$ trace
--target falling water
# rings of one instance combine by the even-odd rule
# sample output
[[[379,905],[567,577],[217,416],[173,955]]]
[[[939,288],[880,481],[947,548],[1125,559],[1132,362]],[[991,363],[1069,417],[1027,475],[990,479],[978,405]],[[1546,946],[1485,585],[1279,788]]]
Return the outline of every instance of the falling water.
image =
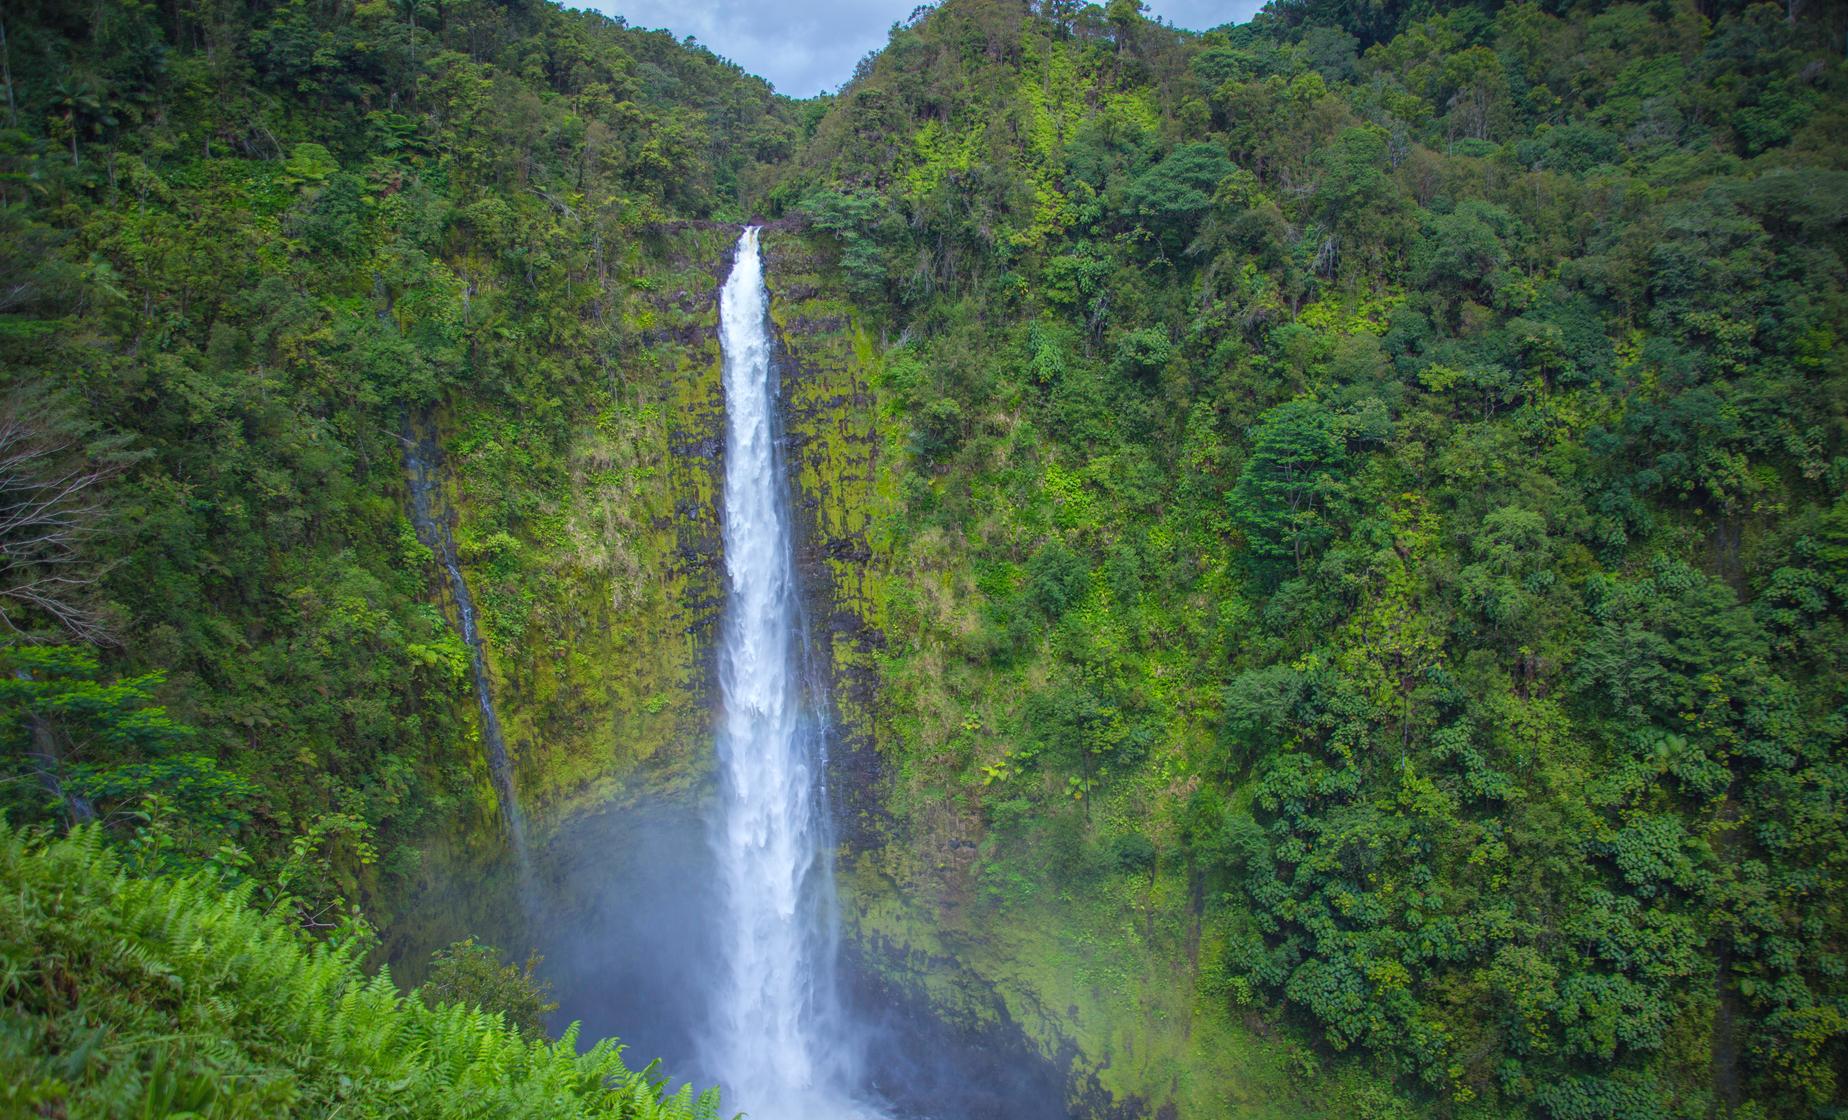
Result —
[[[411,518],[419,540],[433,551],[446,572],[459,618],[461,635],[470,652],[470,666],[480,717],[484,754],[524,894],[529,887],[530,867],[523,820],[514,788],[511,762],[490,690],[489,677],[472,596],[458,564],[456,548],[447,517],[439,514],[435,443],[426,435],[416,434],[408,421],[404,440],[406,464],[410,478]]]
[[[723,528],[728,587],[720,656],[722,714],[717,736],[721,798],[713,829],[722,900],[721,961],[706,1049],[731,1108],[744,1108],[757,1120],[798,1120],[877,1116],[877,1112],[854,1100],[858,1065],[834,990],[836,915],[824,784],[825,756],[818,679],[810,670],[793,562],[785,466],[780,452],[765,289],[757,228],[745,230],[719,301],[727,420]]]

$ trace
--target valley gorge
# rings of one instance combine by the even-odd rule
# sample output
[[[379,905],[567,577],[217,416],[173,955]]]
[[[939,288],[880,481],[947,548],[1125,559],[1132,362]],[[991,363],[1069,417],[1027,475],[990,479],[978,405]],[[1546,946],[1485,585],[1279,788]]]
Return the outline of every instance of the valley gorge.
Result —
[[[0,622],[0,1115],[608,1116],[846,1120],[1683,1120],[1831,1117],[1843,1107],[1848,1018],[1839,935],[1848,922],[1848,410],[1848,82],[1840,5],[1274,2],[1248,23],[1180,30],[1128,4],[953,0],[918,8],[835,94],[795,101],[692,41],[548,4],[29,4],[0,16]]]

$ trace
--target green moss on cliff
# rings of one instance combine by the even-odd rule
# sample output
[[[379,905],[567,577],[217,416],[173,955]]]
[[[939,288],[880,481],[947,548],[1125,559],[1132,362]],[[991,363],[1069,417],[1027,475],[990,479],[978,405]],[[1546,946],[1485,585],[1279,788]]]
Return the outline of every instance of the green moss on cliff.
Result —
[[[631,246],[608,286],[621,326],[607,353],[602,376],[553,401],[569,428],[563,446],[547,454],[524,443],[520,414],[490,401],[472,401],[443,418],[459,555],[478,604],[495,699],[512,755],[522,807],[540,823],[641,787],[660,792],[696,784],[709,765],[706,674],[719,601],[716,486],[723,417],[714,294],[731,238],[724,230],[677,230]]]
[[[783,376],[813,618],[827,629],[838,720],[834,791],[847,802],[841,888],[857,958],[890,982],[920,993],[945,1021],[978,1030],[1004,1020],[1020,1025],[1047,1060],[1069,1061],[1074,1104],[1089,1113],[1113,1101],[1152,1113],[1172,1102],[1187,1116],[1291,1117],[1348,1115],[1373,1084],[1365,1077],[1302,1089],[1312,1053],[1255,1017],[1236,1016],[1201,975],[1213,971],[1221,937],[1202,926],[1184,870],[1135,877],[1071,873],[1069,827],[1044,832],[990,829],[983,801],[1010,797],[1008,787],[984,787],[980,767],[1002,756],[1023,690],[1040,683],[1029,670],[1013,678],[961,668],[936,642],[917,642],[919,618],[966,622],[951,632],[973,633],[971,576],[949,559],[950,540],[913,538],[903,515],[902,488],[936,484],[913,460],[914,427],[888,391],[885,350],[822,257],[799,235],[773,233],[768,240],[772,317],[787,355]],[[1108,790],[1092,812],[1125,817],[1147,814]],[[1083,806],[1066,801],[1066,824],[1083,830]]]

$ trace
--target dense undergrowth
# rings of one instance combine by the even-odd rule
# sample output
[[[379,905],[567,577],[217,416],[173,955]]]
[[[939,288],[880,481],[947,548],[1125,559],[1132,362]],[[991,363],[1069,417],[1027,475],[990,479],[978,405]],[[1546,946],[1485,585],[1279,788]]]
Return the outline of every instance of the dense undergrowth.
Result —
[[[431,1006],[400,993],[387,972],[369,975],[361,966],[367,942],[363,927],[344,926],[331,937],[313,939],[282,908],[253,906],[254,879],[238,885],[219,869],[156,877],[135,873],[92,825],[55,840],[0,824],[0,1108],[7,1116],[394,1117],[606,1117],[630,1120],[717,1120],[716,1092],[696,1099],[688,1086],[670,1095],[661,1076],[626,1069],[613,1040],[579,1054],[574,1032],[555,1042],[528,1039],[498,1014],[447,1002]]]

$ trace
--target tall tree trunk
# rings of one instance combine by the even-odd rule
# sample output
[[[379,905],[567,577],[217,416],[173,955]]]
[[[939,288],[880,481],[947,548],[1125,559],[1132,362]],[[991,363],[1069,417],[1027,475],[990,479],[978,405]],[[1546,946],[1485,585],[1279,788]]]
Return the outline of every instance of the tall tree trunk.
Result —
[[[4,85],[5,98],[9,127],[17,127],[17,108],[13,83],[10,68],[10,47],[6,32],[4,20],[0,18],[0,84]]]

